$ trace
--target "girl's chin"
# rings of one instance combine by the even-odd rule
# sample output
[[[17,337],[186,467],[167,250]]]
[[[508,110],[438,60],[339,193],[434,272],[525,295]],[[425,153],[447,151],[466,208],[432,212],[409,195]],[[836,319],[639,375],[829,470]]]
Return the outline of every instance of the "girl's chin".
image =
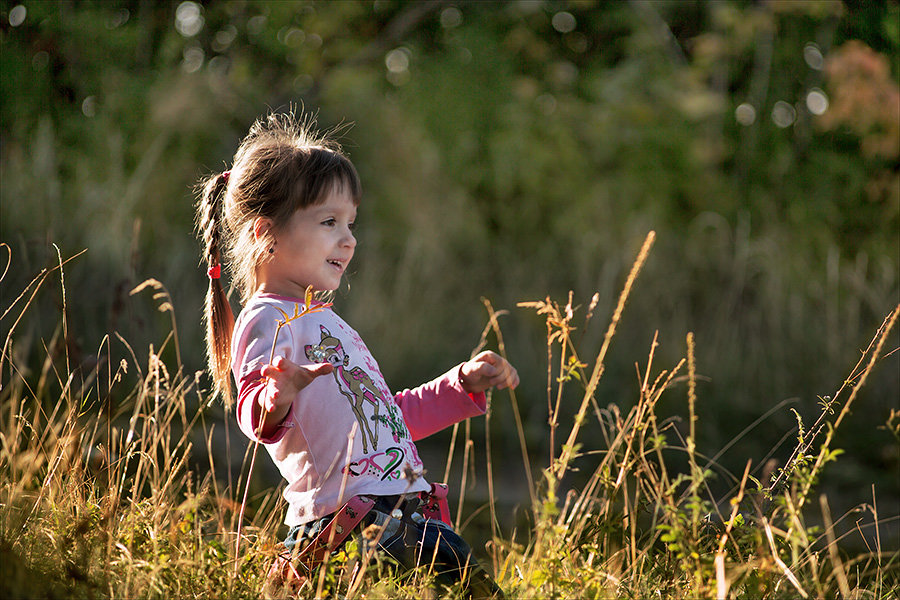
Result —
[[[337,290],[340,284],[340,280],[336,283],[330,284],[319,287],[313,288],[317,291],[328,292],[332,292]]]

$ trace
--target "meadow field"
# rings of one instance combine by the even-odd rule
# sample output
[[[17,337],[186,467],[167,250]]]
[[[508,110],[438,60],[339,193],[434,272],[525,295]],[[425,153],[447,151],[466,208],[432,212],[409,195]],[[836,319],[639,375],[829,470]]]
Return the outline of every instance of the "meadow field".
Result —
[[[474,439],[468,422],[454,428],[446,462],[446,476],[454,459],[463,461],[455,521],[463,531],[479,513],[486,513],[490,535],[477,553],[490,565],[506,595],[513,598],[894,597],[900,590],[900,554],[897,550],[897,506],[879,506],[874,483],[869,500],[836,515],[818,485],[842,454],[833,440],[873,372],[896,347],[885,346],[896,326],[900,306],[894,307],[833,395],[822,397],[816,421],[805,423],[797,411],[789,461],[777,468],[750,457],[741,473],[725,471],[714,456],[697,451],[696,430],[704,425],[698,410],[695,338],[687,334],[684,356],[673,365],[659,364],[655,337],[646,358],[635,360],[639,384],[631,401],[600,406],[595,395],[629,295],[656,237],[650,232],[629,274],[596,356],[583,356],[575,340],[576,323],[587,325],[595,317],[596,297],[586,309],[549,299],[521,304],[546,320],[548,427],[557,452],[544,464],[532,464],[514,392],[509,392],[528,495],[517,502],[513,528],[502,526],[495,489],[495,472],[512,469],[514,461],[491,452],[491,435],[498,426],[489,409],[482,439]],[[214,401],[200,372],[185,372],[170,293],[160,281],[149,279],[130,292],[151,295],[160,312],[172,318],[170,334],[141,363],[124,338],[101,340],[92,369],[72,364],[67,343],[66,262],[60,254],[58,266],[40,271],[2,315],[12,323],[3,344],[0,386],[3,410],[0,503],[0,540],[4,573],[2,588],[4,598],[77,598],[332,597],[355,598],[459,596],[459,590],[435,590],[427,568],[400,576],[376,558],[359,555],[353,543],[329,559],[297,590],[267,586],[283,504],[277,486],[251,491],[254,447],[248,447],[237,480],[232,480],[226,459],[212,442]],[[47,341],[16,335],[27,324],[34,299],[41,294],[60,294],[61,311],[55,336]],[[466,504],[468,461],[484,456],[487,494],[486,501]],[[487,301],[488,319],[478,350],[492,339],[501,353],[507,354],[497,313]],[[666,396],[676,395],[685,408],[677,418],[659,418],[657,405]],[[564,390],[574,388],[580,400],[572,419],[560,419]],[[893,411],[887,426],[900,437],[900,411]],[[127,347],[130,357],[113,361],[112,345]],[[603,436],[588,439],[581,430],[591,421]],[[718,479],[731,489],[717,496],[710,482]],[[586,468],[578,486],[570,486],[571,473]],[[852,538],[867,551],[846,551]],[[208,457],[208,468],[198,469],[197,454]],[[27,366],[42,355],[40,370]]]
[[[365,339],[393,390],[419,385],[484,347],[504,353],[522,376],[518,390],[493,394],[488,415],[435,434],[418,444],[430,479],[450,483],[453,519],[509,597],[890,597],[900,595],[900,331],[895,323],[900,296],[900,7],[896,0],[427,1],[23,2],[0,6],[0,595],[4,597],[259,597],[276,542],[285,534],[279,475],[263,451],[257,458],[222,402],[212,399],[204,358],[203,298],[208,282],[194,230],[195,184],[226,169],[252,121],[270,111],[301,111],[340,143],[362,178],[357,253],[333,305]],[[430,594],[427,572],[400,579],[351,554],[336,556],[300,593],[305,597],[418,597]]]

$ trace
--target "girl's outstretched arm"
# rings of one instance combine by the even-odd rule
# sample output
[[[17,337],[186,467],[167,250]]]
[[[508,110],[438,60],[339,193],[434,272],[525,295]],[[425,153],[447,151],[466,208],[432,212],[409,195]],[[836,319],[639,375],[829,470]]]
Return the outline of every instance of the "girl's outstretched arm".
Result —
[[[515,368],[506,360],[496,353],[491,351],[483,351],[472,359],[462,364],[460,372],[460,378],[464,389],[469,393],[476,393],[483,392],[493,387],[500,389],[517,387],[519,383],[519,377]]]
[[[281,356],[274,358],[273,364],[262,366],[261,373],[266,388],[258,397],[257,403],[252,409],[255,414],[258,410],[267,412],[260,438],[265,439],[269,437],[286,417],[296,395],[316,378],[323,375],[330,374],[333,370],[333,365],[329,363],[322,363],[305,366],[297,364]],[[257,418],[253,418],[253,423],[258,422]]]
[[[406,389],[394,395],[394,400],[401,411],[413,441],[426,437],[452,424],[474,416],[484,414],[486,407],[485,391],[491,387],[515,387],[520,382],[516,370],[505,360],[494,352],[483,352],[468,362],[458,365],[443,375],[414,389]]]

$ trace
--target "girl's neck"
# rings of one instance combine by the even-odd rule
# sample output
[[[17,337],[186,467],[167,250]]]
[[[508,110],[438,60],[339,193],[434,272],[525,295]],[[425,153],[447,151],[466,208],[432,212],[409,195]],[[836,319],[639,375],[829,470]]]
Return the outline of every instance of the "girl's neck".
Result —
[[[261,286],[254,295],[258,297],[261,297],[302,304],[306,302],[305,298],[296,296],[289,294],[280,293],[266,290]],[[312,305],[327,304],[329,300],[321,298],[323,292],[314,292],[312,301]],[[324,292],[324,294],[329,294],[332,292]]]

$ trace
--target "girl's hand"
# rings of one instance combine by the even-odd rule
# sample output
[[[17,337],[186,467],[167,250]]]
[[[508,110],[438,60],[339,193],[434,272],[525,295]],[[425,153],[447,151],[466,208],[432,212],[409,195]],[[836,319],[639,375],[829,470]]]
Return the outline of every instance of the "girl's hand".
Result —
[[[494,386],[500,389],[518,387],[519,379],[516,369],[506,360],[494,352],[486,350],[463,364],[460,371],[460,377],[463,388],[468,393],[480,393]]]
[[[260,406],[264,411],[275,414],[268,416],[267,420],[274,418],[273,423],[279,423],[286,415],[291,404],[299,391],[306,387],[317,377],[331,373],[334,367],[329,363],[321,363],[304,366],[298,365],[283,357],[279,356],[275,358],[271,365],[265,365],[261,371],[262,376],[268,379],[266,393],[261,395],[259,401]]]

